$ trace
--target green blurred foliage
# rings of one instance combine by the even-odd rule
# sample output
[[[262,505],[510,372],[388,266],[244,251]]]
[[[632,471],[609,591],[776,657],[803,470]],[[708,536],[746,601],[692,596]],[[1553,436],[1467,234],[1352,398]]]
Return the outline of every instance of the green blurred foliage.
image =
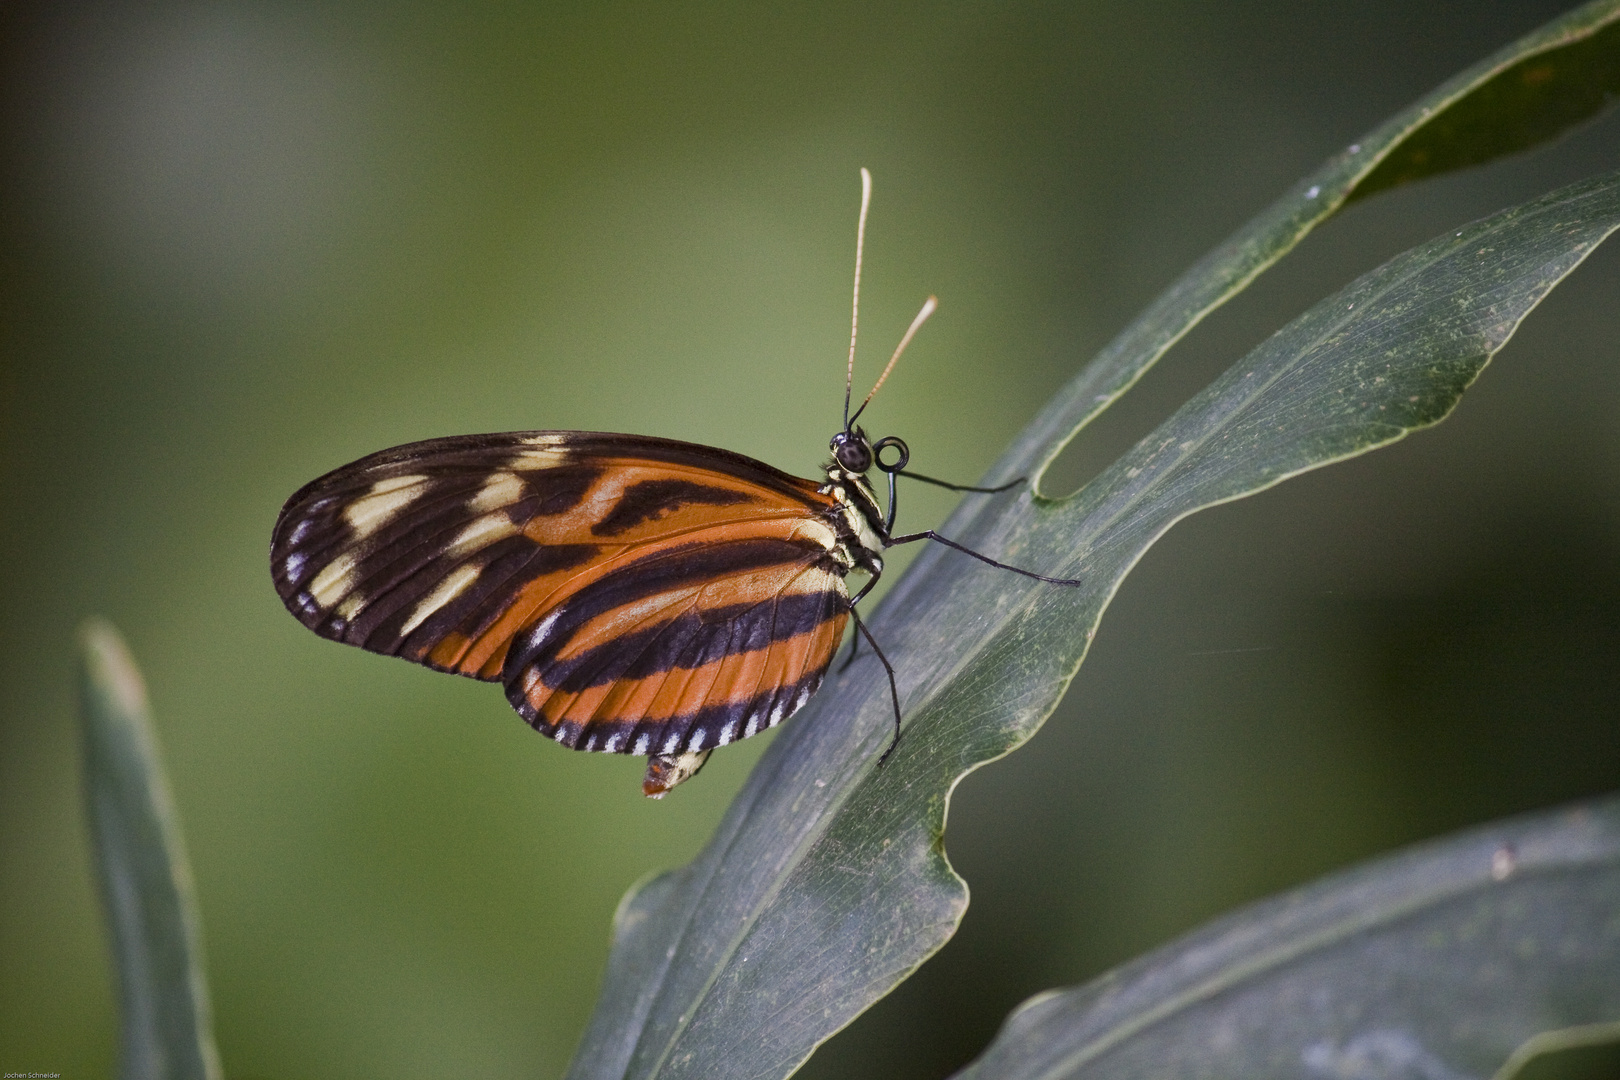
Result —
[[[1559,13],[1561,3],[1191,4],[689,5],[317,5],[265,2],[222,5],[13,4],[0,13],[5,148],[0,205],[0,559],[0,1069],[110,1075],[117,1022],[79,795],[71,674],[74,626],[90,611],[113,617],[143,663],[194,865],[226,1073],[244,1079],[557,1075],[591,1009],[616,898],[638,877],[692,856],[769,735],[718,754],[700,779],[658,805],[638,796],[639,760],[564,753],[524,728],[495,689],[320,642],[280,609],[264,558],[280,501],[314,475],[382,446],[441,434],[544,427],[634,431],[717,443],[810,474],[837,419],[859,165],[876,175],[862,321],[868,379],[928,292],[943,305],[869,414],[876,434],[903,433],[924,472],[971,479],[1054,389],[1181,269],[1331,152],[1461,67]],[[811,1059],[809,1076],[937,1077],[977,1052],[1016,1001],[1047,986],[1077,982],[1231,906],[1413,838],[1620,785],[1620,374],[1615,316],[1620,254],[1608,249],[1553,294],[1441,429],[1182,523],[1128,579],[1067,702],[1028,749],[965,780],[953,806],[948,849],[975,892],[962,933],[916,977]],[[1612,115],[1543,152],[1379,196],[1344,213],[1182,345],[1059,462],[1077,484],[1283,321],[1362,270],[1451,226],[1620,163],[1620,125]],[[906,491],[906,527],[933,525],[951,504],[945,492]]]
[[[1582,1047],[1550,1053],[1531,1060],[1514,1080],[1610,1080],[1620,1074],[1620,1046]]]

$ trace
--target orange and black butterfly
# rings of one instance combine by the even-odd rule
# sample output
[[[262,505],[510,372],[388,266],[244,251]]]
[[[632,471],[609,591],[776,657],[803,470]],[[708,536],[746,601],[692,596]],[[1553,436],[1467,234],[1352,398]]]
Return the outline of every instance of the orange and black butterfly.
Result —
[[[535,431],[432,439],[374,453],[311,482],[286,501],[273,531],[271,576],[285,605],[304,625],[324,637],[504,686],[511,706],[537,730],[569,748],[648,756],[644,793],[657,798],[701,768],[711,750],[778,724],[801,708],[821,683],[851,616],[888,671],[898,743],[900,714],[892,667],[854,609],[881,576],[885,548],[924,539],[936,540],[998,567],[1056,584],[1080,584],[1006,566],[931,532],[894,535],[895,477],[903,475],[957,490],[987,491],[904,472],[910,453],[899,438],[871,441],[850,415],[847,380],[844,422],[822,481],[797,478],[756,460],[717,448],[645,436],[566,431]],[[881,508],[866,474],[875,466],[890,477],[886,511]],[[855,311],[870,178],[865,169],[857,249]],[[935,303],[930,297],[871,393],[878,387]],[[869,578],[852,598],[844,580],[854,570]]]

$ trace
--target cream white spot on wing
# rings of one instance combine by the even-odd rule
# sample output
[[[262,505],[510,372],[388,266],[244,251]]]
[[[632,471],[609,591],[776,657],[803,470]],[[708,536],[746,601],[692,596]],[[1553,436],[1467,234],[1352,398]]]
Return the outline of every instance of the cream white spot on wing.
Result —
[[[484,515],[465,526],[452,540],[446,549],[446,555],[453,559],[459,559],[517,533],[518,527],[505,512],[495,512]]]
[[[750,737],[758,732],[761,717],[756,713],[749,716],[744,731],[744,737]]]
[[[352,621],[366,605],[368,601],[364,595],[358,592],[353,592],[341,601],[336,608],[336,614],[345,621]]]
[[[549,615],[530,632],[527,639],[527,650],[538,650],[545,642],[552,628],[562,613],[562,609],[558,608]],[[536,669],[530,668],[531,673]],[[540,677],[536,674],[536,680]]]
[[[672,732],[667,739],[661,752],[664,755],[673,755],[679,743],[679,732]]]
[[[806,595],[818,593],[830,592],[847,595],[843,578],[824,568],[818,566],[807,569],[792,581],[789,586],[781,591],[780,595]]]
[[[426,490],[428,477],[420,475],[408,475],[379,480],[373,484],[367,494],[357,499],[344,508],[342,515],[358,539],[364,539],[377,531]]]
[[[471,512],[480,514],[502,507],[510,505],[522,498],[524,487],[522,480],[512,472],[500,471],[492,474],[486,479],[481,490],[468,501],[467,507]]]
[[[633,752],[636,755],[646,755],[650,738],[650,734],[644,731],[637,739]]]
[[[829,552],[838,546],[838,536],[836,530],[828,523],[818,518],[805,518],[794,530],[795,537],[810,540]]]
[[[458,567],[448,575],[425,597],[419,602],[400,631],[401,636],[409,635],[432,615],[458,596],[477,579],[481,572],[481,567],[475,564],[467,564]]]
[[[309,585],[309,594],[316,603],[323,608],[330,608],[351,591],[357,558],[354,552],[344,552],[325,566]]]
[[[787,711],[788,703],[786,700],[780,700],[772,709],[769,717],[768,726],[774,726],[782,721]]]
[[[628,733],[618,730],[609,735],[602,748],[607,752],[617,752],[619,746]]]
[[[544,447],[536,447],[517,452],[509,461],[509,468],[527,470],[557,467],[567,462],[569,456],[566,450]]]
[[[739,725],[739,721],[736,717],[726,723],[721,730],[718,740],[718,745],[726,745],[734,740]]]

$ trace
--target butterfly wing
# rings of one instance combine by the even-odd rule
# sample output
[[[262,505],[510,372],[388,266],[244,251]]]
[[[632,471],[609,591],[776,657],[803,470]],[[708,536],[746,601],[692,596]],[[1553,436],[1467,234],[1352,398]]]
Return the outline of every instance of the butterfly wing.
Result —
[[[574,592],[519,639],[506,664],[507,697],[536,728],[568,746],[664,756],[713,748],[772,726],[800,708],[819,684],[844,629],[849,610],[842,577],[825,563],[825,555],[796,537],[755,534],[648,548]]]
[[[297,492],[283,509],[272,536],[272,575],[285,604],[306,626],[325,637],[476,678],[503,681],[513,707],[540,731],[573,748],[643,754],[688,753],[750,735],[793,714],[818,684],[846,626],[848,604],[832,518],[838,504],[815,484],[728,451],[649,437],[573,432],[524,432],[431,440],[377,453],[328,474]]]

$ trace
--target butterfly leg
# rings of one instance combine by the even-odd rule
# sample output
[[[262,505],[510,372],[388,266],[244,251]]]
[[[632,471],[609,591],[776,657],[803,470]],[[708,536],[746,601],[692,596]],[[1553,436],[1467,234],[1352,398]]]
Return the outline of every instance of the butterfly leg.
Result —
[[[849,601],[851,613],[853,616],[855,606],[876,584],[880,574],[873,574],[867,582]],[[860,635],[858,631],[852,638],[849,654],[838,669],[840,676],[857,658]]]
[[[852,665],[857,658],[858,654],[858,647],[860,636],[858,631],[851,639],[851,647],[844,661],[839,665],[838,672],[841,675]]]
[[[905,471],[900,471],[894,474],[934,485],[949,490],[962,492],[994,494],[1006,491],[1018,485],[1026,482],[1026,478],[1020,477],[996,487],[984,487],[956,484],[913,472]]]
[[[865,636],[885,669],[891,693],[894,719],[894,735],[888,747],[880,757],[877,764],[881,769],[897,747],[901,737],[901,713],[894,668],[852,605],[850,611],[859,632]]]
[[[1058,585],[1077,586],[1084,584],[1084,579],[1069,579],[1049,577],[1000,562],[937,534],[932,530],[889,538],[889,546],[925,540],[932,540],[970,556],[994,567],[1011,571],[1020,575],[1044,582]]]

